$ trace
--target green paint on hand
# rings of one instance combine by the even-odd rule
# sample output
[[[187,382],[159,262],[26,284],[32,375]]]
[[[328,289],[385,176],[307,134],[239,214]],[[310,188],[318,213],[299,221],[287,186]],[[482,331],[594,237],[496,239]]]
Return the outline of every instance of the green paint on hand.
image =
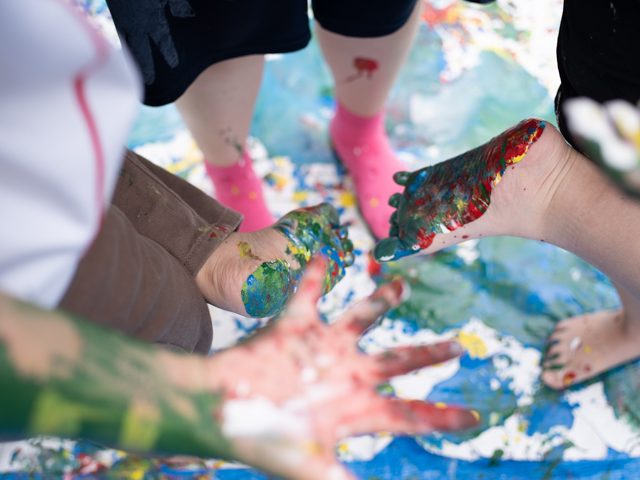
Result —
[[[307,264],[315,253],[323,255],[328,263],[327,272],[324,280],[323,293],[330,291],[345,274],[345,269],[353,263],[353,244],[344,234],[344,227],[340,227],[338,214],[333,206],[324,203],[317,206],[295,210],[284,216],[274,227],[288,239],[285,251],[288,261],[280,259],[262,263],[247,279],[242,286],[241,297],[248,314],[255,317],[265,317],[272,316],[282,311],[287,301],[294,292]],[[252,252],[245,246],[240,253]]]
[[[254,317],[266,317],[274,315],[283,309],[284,305],[291,294],[294,292],[295,284],[292,280],[291,275],[292,270],[288,263],[283,260],[274,260],[276,261],[262,263],[247,279],[242,286],[241,297],[248,314]]]

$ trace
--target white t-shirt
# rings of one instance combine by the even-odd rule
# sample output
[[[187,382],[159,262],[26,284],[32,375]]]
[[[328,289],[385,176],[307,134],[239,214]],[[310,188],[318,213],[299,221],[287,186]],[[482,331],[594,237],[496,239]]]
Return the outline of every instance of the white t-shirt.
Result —
[[[1,0],[0,5],[0,290],[45,308],[55,307],[66,291],[80,259],[98,231],[102,215],[110,200],[120,165],[126,138],[137,109],[141,86],[133,64],[122,51],[114,49],[77,9],[64,0]]]

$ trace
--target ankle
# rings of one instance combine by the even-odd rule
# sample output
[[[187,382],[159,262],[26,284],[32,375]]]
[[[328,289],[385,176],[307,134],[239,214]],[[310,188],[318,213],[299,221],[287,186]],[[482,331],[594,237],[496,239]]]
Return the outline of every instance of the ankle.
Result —
[[[539,179],[534,188],[534,198],[531,203],[532,213],[528,227],[524,227],[525,232],[524,237],[536,240],[541,240],[556,244],[560,241],[566,241],[576,233],[569,219],[578,212],[572,192],[576,184],[577,170],[581,160],[575,151],[565,141],[559,132],[554,126],[547,124],[544,132],[538,142],[532,146],[529,154],[532,161],[526,166],[535,169],[534,175]]]
[[[340,142],[348,141],[351,143],[356,143],[364,139],[375,136],[379,134],[384,134],[384,113],[383,111],[371,116],[362,116],[354,113],[338,102],[336,105],[335,113],[330,125],[330,134],[333,140]]]

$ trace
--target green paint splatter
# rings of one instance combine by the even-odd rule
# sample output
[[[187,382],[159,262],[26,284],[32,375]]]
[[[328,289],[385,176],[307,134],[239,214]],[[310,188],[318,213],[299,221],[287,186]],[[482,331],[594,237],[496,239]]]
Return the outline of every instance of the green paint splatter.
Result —
[[[248,314],[254,317],[264,317],[271,316],[282,310],[286,301],[295,289],[295,285],[291,277],[291,268],[287,262],[281,259],[270,262],[264,262],[251,274],[243,284],[241,292],[241,297]]]

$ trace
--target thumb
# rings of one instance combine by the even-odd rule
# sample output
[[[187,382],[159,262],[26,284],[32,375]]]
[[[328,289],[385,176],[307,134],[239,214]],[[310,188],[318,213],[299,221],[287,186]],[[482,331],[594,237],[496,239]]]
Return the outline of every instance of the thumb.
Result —
[[[292,316],[299,319],[308,321],[317,318],[316,311],[316,304],[323,293],[324,280],[326,275],[327,265],[327,260],[321,255],[317,255],[308,263],[297,290],[291,299],[285,311],[284,317]]]

